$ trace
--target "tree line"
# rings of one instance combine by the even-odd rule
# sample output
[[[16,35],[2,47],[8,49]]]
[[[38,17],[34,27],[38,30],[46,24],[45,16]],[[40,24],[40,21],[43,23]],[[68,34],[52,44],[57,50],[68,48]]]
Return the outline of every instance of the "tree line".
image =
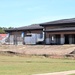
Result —
[[[8,29],[12,29],[14,27],[5,28],[7,27],[0,27],[0,34],[2,34],[6,33],[5,30]]]

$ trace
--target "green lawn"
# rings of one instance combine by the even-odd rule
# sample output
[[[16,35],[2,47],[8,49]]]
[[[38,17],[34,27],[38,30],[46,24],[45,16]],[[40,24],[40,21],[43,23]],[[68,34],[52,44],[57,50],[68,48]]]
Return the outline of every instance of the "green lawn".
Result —
[[[75,74],[69,74],[71,75],[75,75]]]
[[[69,74],[71,75],[75,75],[75,74]]]
[[[29,75],[43,73],[50,73],[51,72],[62,71],[75,70],[75,60],[65,59],[53,59],[41,57],[30,57],[32,58],[28,57],[24,57],[14,56],[13,57],[9,56],[0,56],[0,75]]]

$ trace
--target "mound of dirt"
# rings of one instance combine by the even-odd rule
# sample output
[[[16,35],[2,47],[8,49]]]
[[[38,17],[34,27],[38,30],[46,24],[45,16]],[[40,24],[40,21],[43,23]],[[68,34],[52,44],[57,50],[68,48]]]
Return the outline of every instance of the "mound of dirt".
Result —
[[[73,50],[73,51],[66,55],[66,57],[71,57],[75,58],[75,50]]]
[[[9,56],[20,54],[12,51],[0,51],[0,55],[11,55]]]
[[[75,50],[70,53],[71,54],[75,54]]]

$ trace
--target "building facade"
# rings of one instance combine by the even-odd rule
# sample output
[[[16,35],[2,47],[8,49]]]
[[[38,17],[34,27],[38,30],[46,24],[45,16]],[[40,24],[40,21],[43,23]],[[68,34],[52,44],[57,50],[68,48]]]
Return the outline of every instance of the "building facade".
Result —
[[[4,30],[9,33],[9,42],[12,44],[36,44],[40,42],[42,43],[40,44],[47,44],[56,45],[60,44],[58,45],[63,44],[75,44],[75,18],[71,19],[66,19],[60,20],[49,22],[38,24],[36,24],[28,26],[16,28],[8,30]]]
[[[42,36],[43,27],[39,26],[41,25],[35,24],[34,25],[26,26],[12,29],[6,30],[5,31],[9,34],[8,41],[9,44],[19,45],[26,44],[35,44],[39,43],[39,40],[41,40]]]
[[[45,37],[44,41],[46,45],[47,44],[75,44],[75,19],[65,19],[63,20],[59,20],[45,23],[39,24],[44,27]]]

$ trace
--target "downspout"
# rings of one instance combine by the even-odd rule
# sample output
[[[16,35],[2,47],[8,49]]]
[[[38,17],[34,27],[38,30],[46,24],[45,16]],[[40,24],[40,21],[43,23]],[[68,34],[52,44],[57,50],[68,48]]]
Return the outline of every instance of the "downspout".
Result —
[[[25,38],[25,32],[23,30],[22,35],[23,41],[23,45],[25,45],[24,36]]]

